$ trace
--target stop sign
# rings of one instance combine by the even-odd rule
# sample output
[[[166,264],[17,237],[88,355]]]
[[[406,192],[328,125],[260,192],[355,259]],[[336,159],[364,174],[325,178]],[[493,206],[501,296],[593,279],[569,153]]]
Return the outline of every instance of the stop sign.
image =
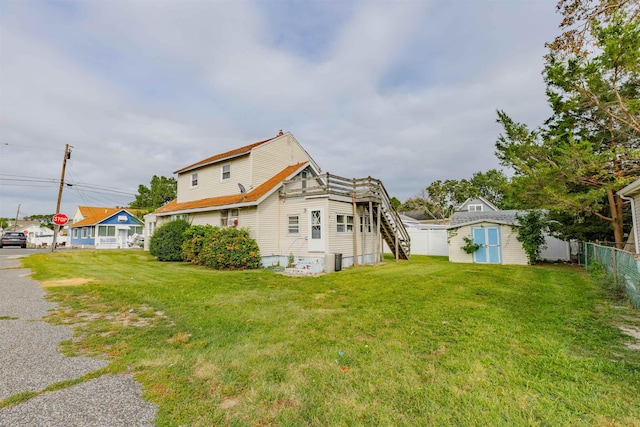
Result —
[[[52,219],[53,219],[54,224],[59,225],[63,225],[67,223],[68,221],[68,216],[62,213],[58,213],[54,215]]]

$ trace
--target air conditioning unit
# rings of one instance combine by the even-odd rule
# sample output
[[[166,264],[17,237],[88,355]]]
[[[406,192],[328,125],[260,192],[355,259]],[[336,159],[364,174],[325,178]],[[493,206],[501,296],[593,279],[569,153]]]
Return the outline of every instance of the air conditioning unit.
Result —
[[[230,227],[234,227],[238,225],[238,219],[236,218],[229,218],[227,221],[227,226]]]

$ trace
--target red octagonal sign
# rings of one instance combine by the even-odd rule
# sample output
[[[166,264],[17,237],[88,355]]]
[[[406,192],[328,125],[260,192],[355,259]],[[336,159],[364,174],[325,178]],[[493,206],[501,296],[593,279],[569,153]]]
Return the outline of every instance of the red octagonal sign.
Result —
[[[68,216],[62,213],[58,213],[53,216],[53,220],[54,224],[59,225],[63,225],[67,223],[68,221]]]

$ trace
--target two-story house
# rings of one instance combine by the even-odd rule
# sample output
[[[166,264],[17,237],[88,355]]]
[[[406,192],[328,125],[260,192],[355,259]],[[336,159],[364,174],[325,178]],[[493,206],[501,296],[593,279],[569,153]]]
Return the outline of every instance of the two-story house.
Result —
[[[311,273],[334,270],[336,258],[343,266],[376,263],[381,259],[383,238],[398,258],[409,259],[409,238],[381,182],[373,178],[347,179],[324,173],[291,133],[280,133],[275,137],[212,156],[177,170],[177,198],[145,217],[145,236],[151,236],[157,227],[173,219],[182,218],[195,225],[209,224],[224,227],[249,228],[251,237],[259,244],[264,266],[287,265],[289,257],[293,256],[297,267]],[[146,249],[150,239],[145,237]]]

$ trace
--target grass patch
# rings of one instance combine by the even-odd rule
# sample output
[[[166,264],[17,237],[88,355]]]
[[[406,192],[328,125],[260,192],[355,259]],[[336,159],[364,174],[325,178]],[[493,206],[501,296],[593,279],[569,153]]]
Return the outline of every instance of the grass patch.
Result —
[[[1,400],[0,401],[0,409],[11,407],[27,401],[39,395],[49,392],[62,390],[87,381],[95,379],[104,375],[110,372],[108,366],[91,372],[74,379],[62,381],[52,384],[41,390],[36,392],[31,391],[18,393]]]
[[[0,320],[16,320],[20,319],[18,317],[6,316],[0,316]]]
[[[606,294],[580,269],[564,266],[499,266],[449,263],[446,258],[414,256],[412,261],[349,269],[319,277],[287,277],[267,271],[218,272],[184,263],[160,263],[142,251],[64,251],[32,255],[22,260],[38,280],[65,280],[81,276],[92,280],[81,286],[47,287],[49,297],[64,307],[50,318],[54,322],[77,323],[77,338],[71,343],[80,354],[108,354],[112,371],[132,369],[143,385],[146,397],[159,405],[156,423],[161,426],[260,425],[407,425],[526,425],[619,426],[640,425],[640,355],[624,346],[628,338],[614,325],[621,317],[634,315],[629,307],[612,307]]]

